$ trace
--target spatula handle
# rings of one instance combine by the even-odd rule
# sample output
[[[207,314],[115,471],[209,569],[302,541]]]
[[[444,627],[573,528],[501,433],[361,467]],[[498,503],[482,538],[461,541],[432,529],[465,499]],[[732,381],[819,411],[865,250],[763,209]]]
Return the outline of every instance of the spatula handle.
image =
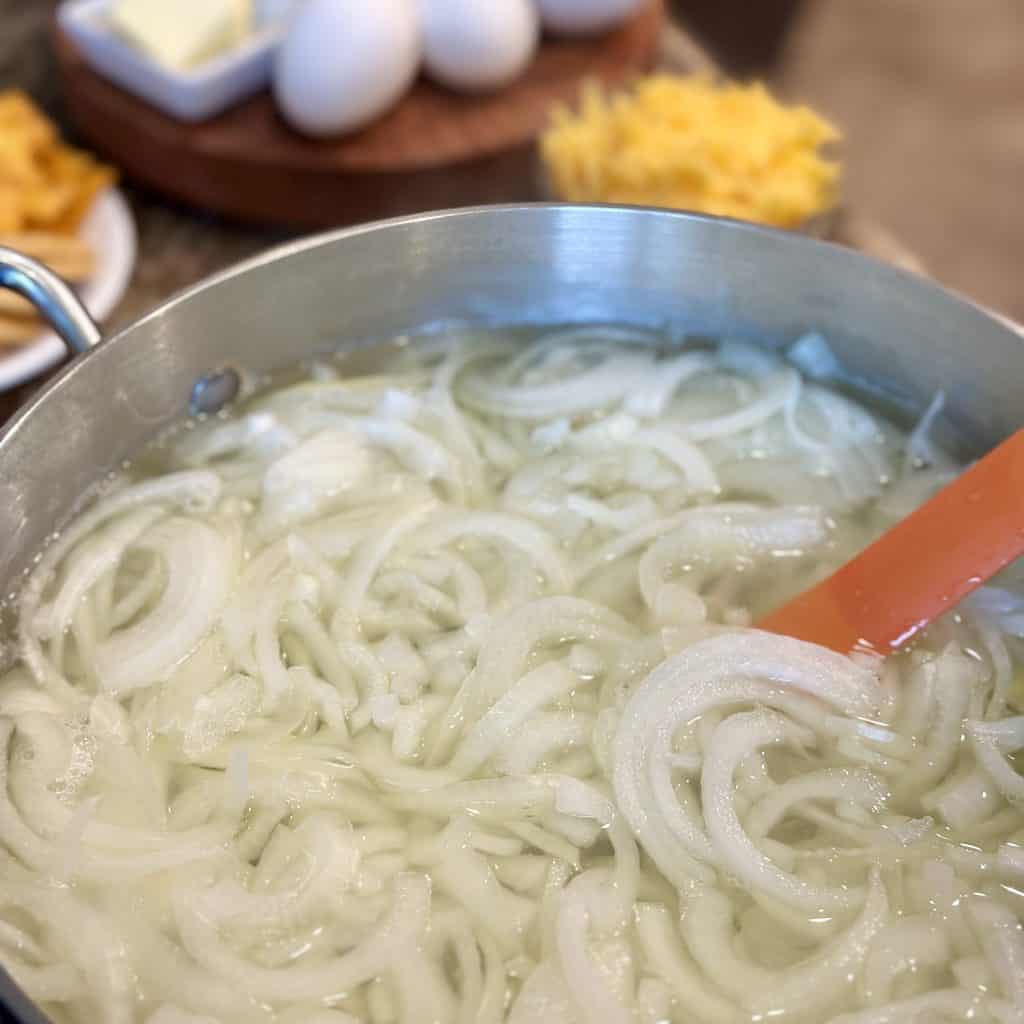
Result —
[[[886,654],[907,644],[917,633],[1024,552],[1024,433],[1024,429],[1011,436],[835,573],[756,623],[761,628],[814,642],[844,653],[860,647]]]

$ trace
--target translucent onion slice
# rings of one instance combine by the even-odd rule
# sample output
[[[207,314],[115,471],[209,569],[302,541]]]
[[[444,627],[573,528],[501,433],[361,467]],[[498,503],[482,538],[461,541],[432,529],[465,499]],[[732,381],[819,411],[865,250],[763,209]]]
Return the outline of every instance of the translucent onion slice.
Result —
[[[174,517],[158,524],[137,545],[162,557],[167,569],[167,584],[156,607],[136,623],[116,632],[96,647],[96,667],[101,686],[108,694],[120,694],[150,686],[166,678],[177,663],[191,652],[211,629],[229,596],[237,569],[236,554],[230,541],[215,528],[198,520]]]
[[[780,869],[754,845],[741,824],[736,810],[733,789],[734,776],[739,765],[762,747],[787,743],[797,746],[814,744],[813,734],[775,712],[756,711],[730,715],[714,732],[707,750],[701,778],[701,789],[704,820],[720,864],[749,888],[814,916],[851,909],[862,902],[864,894],[860,887],[839,888],[816,885]]]
[[[100,501],[77,519],[47,548],[22,591],[19,610],[19,631],[25,663],[42,687],[66,703],[73,705],[82,699],[81,693],[71,686],[43,651],[36,630],[37,613],[45,589],[51,581],[55,570],[71,550],[90,534],[112,519],[133,509],[152,504],[181,507],[197,514],[210,511],[221,494],[222,484],[218,474],[205,471],[186,471],[173,473],[124,488]]]
[[[498,541],[526,555],[546,575],[551,590],[562,591],[569,589],[570,575],[562,555],[551,536],[538,526],[523,518],[496,514],[464,513],[447,510],[443,522],[423,529],[407,543],[412,551],[433,551],[453,542],[467,538],[480,537]]]
[[[641,388],[653,373],[654,362],[650,354],[637,352],[611,355],[591,369],[577,374],[570,380],[532,386],[492,384],[481,374],[465,374],[459,386],[459,398],[472,407],[494,415],[519,419],[538,420],[576,415],[608,406]]]
[[[672,745],[676,730],[713,708],[754,701],[777,707],[784,706],[795,696],[808,694],[851,715],[869,717],[883,696],[874,672],[848,658],[816,646],[787,638],[751,630],[725,633],[697,642],[661,664],[638,686],[623,710],[613,743],[613,777],[616,799],[639,842],[667,877],[684,888],[697,879],[711,882],[715,875],[700,863],[716,860],[702,823],[681,805],[673,782]]]
[[[216,925],[204,911],[201,898],[180,888],[173,893],[174,914],[184,946],[194,959],[220,978],[237,986],[242,993],[269,1003],[327,999],[372,979],[402,961],[404,955],[415,948],[428,922],[431,900],[430,881],[425,875],[402,874],[395,881],[393,903],[387,915],[363,942],[343,954],[317,964],[298,964],[277,968],[258,966],[231,949],[219,934]]]
[[[557,945],[562,971],[582,1024],[633,1024],[633,1013],[610,987],[608,979],[595,962],[588,946],[590,913],[586,875],[580,875],[563,894],[557,920]]]
[[[827,528],[822,510],[815,508],[794,508],[768,509],[740,506],[713,506],[709,509],[694,509],[676,528],[664,534],[651,545],[640,559],[638,570],[640,588],[649,607],[654,608],[659,589],[668,577],[668,570],[675,565],[692,565],[708,572],[728,570],[746,559],[773,558],[813,551],[827,539]]]
[[[1024,779],[1004,754],[1024,749],[1024,715],[998,722],[968,721],[966,727],[978,762],[1004,797],[1016,805],[1024,805]]]

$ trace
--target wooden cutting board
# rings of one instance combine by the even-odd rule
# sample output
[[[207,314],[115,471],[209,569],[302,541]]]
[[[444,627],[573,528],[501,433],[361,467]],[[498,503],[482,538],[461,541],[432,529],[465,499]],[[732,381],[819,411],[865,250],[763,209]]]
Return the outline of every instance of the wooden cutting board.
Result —
[[[545,40],[526,74],[507,88],[483,97],[460,95],[421,79],[393,111],[360,133],[335,141],[312,141],[290,130],[279,116],[267,91],[204,123],[192,126],[166,116],[89,69],[71,41],[54,25],[55,42],[67,106],[80,131],[97,150],[122,168],[126,176],[174,199],[244,220],[301,227],[327,227],[438,208],[538,198],[534,144],[554,105],[572,101],[588,76],[613,86],[654,65],[664,18],[664,0],[651,0],[632,20],[606,36],[586,40]]]

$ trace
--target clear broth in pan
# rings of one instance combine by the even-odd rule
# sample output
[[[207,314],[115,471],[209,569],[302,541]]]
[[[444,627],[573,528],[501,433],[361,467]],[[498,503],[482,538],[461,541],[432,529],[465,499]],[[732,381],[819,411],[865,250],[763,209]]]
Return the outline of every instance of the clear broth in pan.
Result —
[[[1024,743],[1017,676],[1024,593],[1012,580],[983,590],[900,657],[848,657],[750,628],[758,615],[831,571],[954,475],[957,464],[931,441],[927,423],[909,434],[851,398],[809,382],[781,358],[731,341],[691,343],[625,328],[597,326],[542,332],[490,332],[405,341],[276,377],[225,415],[186,425],[150,448],[45,550],[16,608],[21,660],[0,679],[0,962],[55,1021],[490,1024],[717,1024],[774,1019],[855,1023],[1024,1020],[1023,782],[1014,759]]]

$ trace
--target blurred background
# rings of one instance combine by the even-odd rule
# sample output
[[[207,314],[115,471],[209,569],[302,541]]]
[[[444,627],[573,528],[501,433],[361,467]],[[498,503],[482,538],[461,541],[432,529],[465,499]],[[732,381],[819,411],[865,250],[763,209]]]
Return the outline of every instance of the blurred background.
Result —
[[[732,72],[764,76],[788,94],[805,100],[835,120],[844,133],[844,191],[850,202],[880,220],[918,254],[930,272],[942,282],[1023,321],[1024,295],[1020,270],[1024,256],[1024,208],[1019,197],[1024,179],[1024,5],[1017,0],[788,0],[687,0],[675,9]]]
[[[1024,321],[1024,218],[1019,201],[1024,165],[1024,4],[1019,0],[736,0],[668,0],[667,13],[690,43],[705,50],[731,77],[763,79],[783,101],[801,101],[834,123],[842,133],[842,208],[856,215],[845,241],[881,255],[920,267],[943,283],[1007,315]],[[213,271],[293,234],[295,229],[244,223],[172,198],[174,191],[143,186],[130,171],[120,178],[138,233],[138,249],[129,284],[106,322],[125,324],[176,290]],[[83,133],[81,119],[70,116],[69,92],[80,86],[55,57],[54,0],[0,0],[0,88],[22,88],[52,117],[71,143],[88,146],[117,166],[117,155],[104,152],[102,123]],[[450,205],[451,189],[437,193]]]

